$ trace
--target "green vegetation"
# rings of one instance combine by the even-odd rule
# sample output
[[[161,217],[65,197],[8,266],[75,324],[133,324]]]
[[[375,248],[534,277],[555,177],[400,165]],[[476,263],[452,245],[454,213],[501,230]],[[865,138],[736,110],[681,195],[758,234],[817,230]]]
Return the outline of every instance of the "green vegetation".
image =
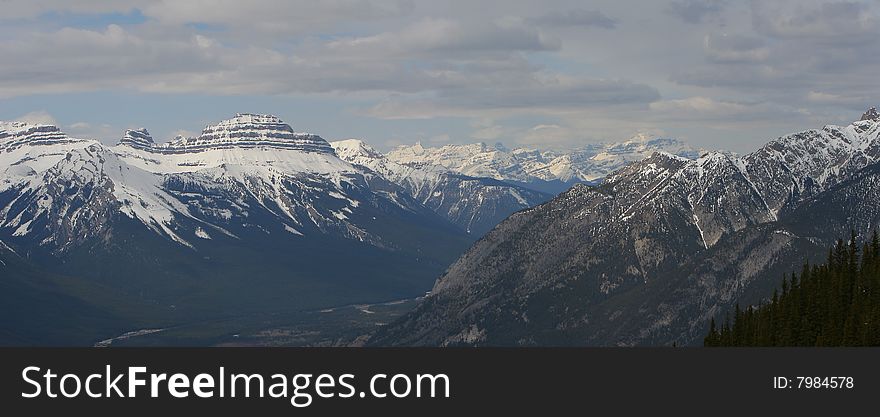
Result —
[[[849,242],[839,241],[829,252],[827,262],[823,265],[813,265],[805,264],[800,275],[794,274],[783,279],[781,291],[775,291],[769,303],[741,310],[737,304],[732,322],[727,318],[722,326],[717,326],[714,319],[710,322],[710,331],[703,341],[706,346],[880,346],[880,240],[875,230],[871,240],[859,246],[854,232]]]

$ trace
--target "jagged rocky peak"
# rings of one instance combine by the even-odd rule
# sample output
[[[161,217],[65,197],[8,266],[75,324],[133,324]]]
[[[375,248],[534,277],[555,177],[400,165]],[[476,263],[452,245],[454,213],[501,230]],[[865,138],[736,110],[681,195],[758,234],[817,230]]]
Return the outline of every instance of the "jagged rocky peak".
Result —
[[[863,121],[869,120],[872,121],[880,121],[880,112],[878,112],[877,108],[872,106],[872,107],[865,112],[862,116],[860,120]]]
[[[138,129],[127,129],[119,144],[125,144],[137,148],[152,148],[155,144],[147,129],[143,128]]]
[[[70,138],[56,126],[44,124],[33,124],[25,122],[4,122],[0,121],[0,148],[7,149],[15,148],[25,144],[32,145],[45,145],[69,142],[75,140]]]

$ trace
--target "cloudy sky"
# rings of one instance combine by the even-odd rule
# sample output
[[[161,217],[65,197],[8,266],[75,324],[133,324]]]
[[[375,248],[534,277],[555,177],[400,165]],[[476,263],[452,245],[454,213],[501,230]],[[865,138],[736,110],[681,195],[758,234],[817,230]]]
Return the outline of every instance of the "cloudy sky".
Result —
[[[880,0],[848,1],[802,0],[644,0],[640,1],[406,0],[214,0],[96,1],[0,0],[0,120],[49,121],[73,135],[116,141],[126,127],[147,127],[159,141],[200,131],[203,126],[243,111],[278,114],[297,130],[315,132],[330,140],[360,136],[381,149],[418,141],[427,144],[484,142],[566,149],[590,142],[622,140],[639,133],[678,137],[698,146],[745,152],[783,133],[855,120],[869,105],[880,104]]]

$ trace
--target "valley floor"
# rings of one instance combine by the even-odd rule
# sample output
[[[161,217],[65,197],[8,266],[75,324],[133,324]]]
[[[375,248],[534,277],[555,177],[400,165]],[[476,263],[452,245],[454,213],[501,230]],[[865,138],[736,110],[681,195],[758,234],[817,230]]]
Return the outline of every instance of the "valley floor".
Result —
[[[422,298],[413,298],[373,304],[354,304],[323,309],[291,313],[263,314],[182,324],[162,329],[149,329],[133,330],[97,343],[98,347],[177,346],[263,347],[349,346],[357,345],[360,337],[392,321],[413,309]]]

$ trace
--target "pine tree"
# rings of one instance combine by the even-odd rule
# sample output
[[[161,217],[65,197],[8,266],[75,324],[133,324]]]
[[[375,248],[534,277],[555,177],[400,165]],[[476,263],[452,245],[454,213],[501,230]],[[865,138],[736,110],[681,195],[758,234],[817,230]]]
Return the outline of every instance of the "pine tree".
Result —
[[[719,342],[719,337],[714,317],[710,321],[710,327],[708,335],[704,338],[704,346],[717,346]]]

